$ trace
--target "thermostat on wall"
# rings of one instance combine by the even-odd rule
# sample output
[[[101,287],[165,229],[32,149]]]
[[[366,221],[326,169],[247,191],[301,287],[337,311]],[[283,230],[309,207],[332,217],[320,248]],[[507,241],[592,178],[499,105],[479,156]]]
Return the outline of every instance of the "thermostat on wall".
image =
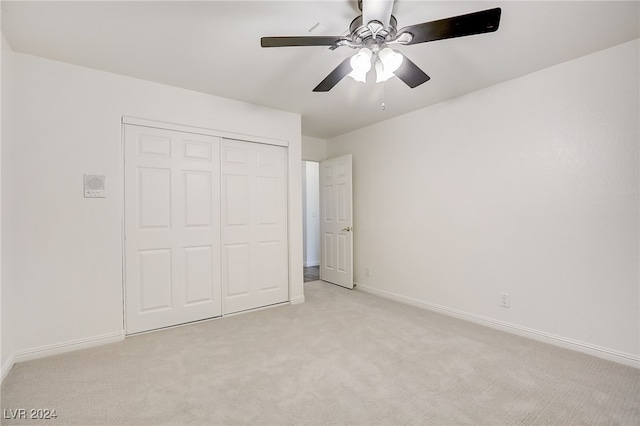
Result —
[[[84,175],[84,198],[106,198],[105,184],[105,180],[107,178],[103,175]]]

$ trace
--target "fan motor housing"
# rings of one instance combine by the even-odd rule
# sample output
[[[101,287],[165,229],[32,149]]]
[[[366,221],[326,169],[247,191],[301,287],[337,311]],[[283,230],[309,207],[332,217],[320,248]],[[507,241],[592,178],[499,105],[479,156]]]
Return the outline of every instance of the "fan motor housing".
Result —
[[[354,43],[363,44],[371,39],[376,43],[382,43],[386,41],[394,40],[397,34],[397,21],[395,17],[391,15],[389,24],[386,28],[382,28],[374,33],[369,26],[363,24],[363,19],[361,14],[351,22],[349,29],[351,31],[349,36]]]

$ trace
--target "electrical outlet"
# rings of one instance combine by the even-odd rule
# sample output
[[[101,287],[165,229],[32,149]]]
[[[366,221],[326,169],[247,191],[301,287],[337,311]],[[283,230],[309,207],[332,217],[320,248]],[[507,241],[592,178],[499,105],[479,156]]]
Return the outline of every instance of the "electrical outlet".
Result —
[[[370,267],[366,267],[365,270],[365,275],[366,277],[370,277]]]
[[[510,295],[505,293],[501,293],[500,298],[500,306],[504,308],[510,308]]]

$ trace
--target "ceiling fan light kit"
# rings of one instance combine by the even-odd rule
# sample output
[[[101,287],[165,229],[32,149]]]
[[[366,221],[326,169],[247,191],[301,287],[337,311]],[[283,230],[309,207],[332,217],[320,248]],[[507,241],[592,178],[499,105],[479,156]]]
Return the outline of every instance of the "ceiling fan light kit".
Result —
[[[378,52],[379,60],[381,64],[384,71],[388,73],[393,73],[398,70],[402,63],[404,58],[401,53],[393,50],[390,48],[386,47]]]
[[[378,46],[374,44],[373,50],[366,47],[361,48],[355,55],[350,58],[349,63],[352,69],[348,76],[359,82],[366,83],[366,76],[372,67],[372,62],[375,64],[376,82],[383,82],[396,75],[393,73],[399,68],[404,59],[403,55],[385,46],[382,50],[378,50]]]
[[[366,75],[371,68],[371,59],[373,54],[371,50],[365,47],[359,50],[359,52],[352,56],[349,61],[352,71],[348,75],[357,81],[362,82],[366,82]]]
[[[317,92],[328,92],[347,75],[360,82],[366,82],[366,75],[373,66],[376,73],[376,82],[382,82],[396,76],[411,88],[417,87],[430,79],[428,75],[401,53],[390,48],[389,45],[410,45],[445,39],[494,32],[499,28],[501,9],[496,8],[409,26],[397,30],[397,19],[391,14],[394,0],[361,0],[358,5],[363,13],[351,22],[349,36],[339,36],[261,37],[261,47],[312,46],[327,46],[332,50],[342,47],[348,47],[359,50],[356,54],[344,60],[312,91]]]

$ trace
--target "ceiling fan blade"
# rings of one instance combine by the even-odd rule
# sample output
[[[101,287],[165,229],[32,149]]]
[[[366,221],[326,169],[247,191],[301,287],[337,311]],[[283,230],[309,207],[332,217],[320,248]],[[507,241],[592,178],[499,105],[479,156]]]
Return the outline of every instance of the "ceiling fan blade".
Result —
[[[501,12],[501,8],[495,8],[477,12],[409,26],[403,28],[398,31],[398,38],[400,39],[402,33],[409,33],[414,37],[408,42],[404,42],[401,44],[409,45],[450,38],[493,32],[498,29],[500,20]]]
[[[390,19],[394,2],[394,0],[362,0],[363,23],[366,25],[372,21],[377,21],[383,24],[383,28],[386,28],[389,24]]]
[[[401,65],[394,73],[396,76],[411,88],[414,88],[431,79],[430,77],[419,68],[416,64],[411,61],[405,56],[403,54],[404,58]]]
[[[339,82],[353,70],[350,63],[351,57],[348,57],[341,63],[322,81],[312,90],[315,92],[327,92],[330,90]]]
[[[302,46],[331,46],[335,45],[340,41],[345,39],[339,36],[294,36],[292,37],[286,36],[280,37],[261,37],[261,47],[265,48],[268,47],[279,47]]]

